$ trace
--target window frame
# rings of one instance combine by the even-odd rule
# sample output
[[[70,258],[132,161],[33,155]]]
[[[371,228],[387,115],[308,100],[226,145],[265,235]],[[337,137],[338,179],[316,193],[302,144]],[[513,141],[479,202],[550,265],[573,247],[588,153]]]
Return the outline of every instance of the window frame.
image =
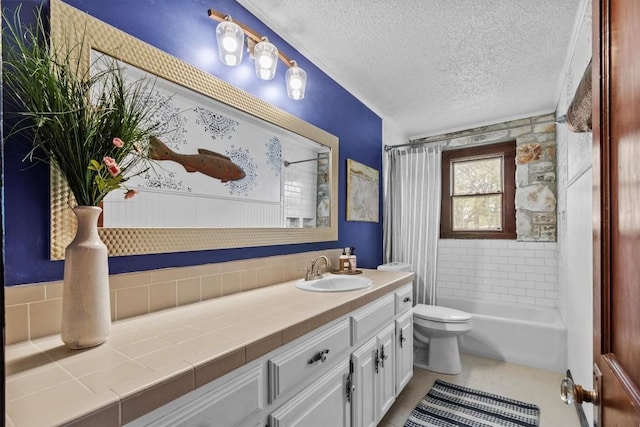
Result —
[[[515,176],[516,172],[516,140],[506,142],[442,151],[442,165],[441,169],[442,175],[440,238],[449,239],[507,239],[516,240],[516,227],[515,194],[516,184]],[[503,168],[502,219],[502,230],[455,231],[452,229],[453,219],[452,162],[460,161],[503,156]]]

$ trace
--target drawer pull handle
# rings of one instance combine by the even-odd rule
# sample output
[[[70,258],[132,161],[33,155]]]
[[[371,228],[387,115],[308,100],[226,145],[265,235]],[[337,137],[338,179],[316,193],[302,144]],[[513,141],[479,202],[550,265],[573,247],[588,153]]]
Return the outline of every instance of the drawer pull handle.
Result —
[[[400,347],[403,348],[403,345],[407,338],[404,335],[402,330],[400,330]]]
[[[411,301],[411,297],[405,297],[403,301],[405,303],[409,302]]]
[[[317,353],[309,360],[308,364],[313,364],[319,361],[323,363],[326,361],[327,355],[329,352],[329,348],[324,350]]]

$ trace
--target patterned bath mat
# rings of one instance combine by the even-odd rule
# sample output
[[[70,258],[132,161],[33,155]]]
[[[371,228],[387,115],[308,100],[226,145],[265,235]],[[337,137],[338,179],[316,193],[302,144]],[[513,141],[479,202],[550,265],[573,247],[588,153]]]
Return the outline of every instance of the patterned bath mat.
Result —
[[[510,427],[533,426],[539,426],[539,407],[535,405],[480,391],[445,382],[437,379],[435,383],[429,392],[411,413],[404,427],[425,427],[432,426],[436,427],[465,426],[473,427],[502,426]]]

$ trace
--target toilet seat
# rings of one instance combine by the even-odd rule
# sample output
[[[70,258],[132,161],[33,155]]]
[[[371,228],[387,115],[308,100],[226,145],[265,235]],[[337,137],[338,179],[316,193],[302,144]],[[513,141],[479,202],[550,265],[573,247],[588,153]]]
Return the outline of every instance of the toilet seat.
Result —
[[[417,304],[413,309],[414,317],[426,320],[445,323],[463,323],[468,322],[471,318],[470,314],[462,311],[446,307],[421,304]]]

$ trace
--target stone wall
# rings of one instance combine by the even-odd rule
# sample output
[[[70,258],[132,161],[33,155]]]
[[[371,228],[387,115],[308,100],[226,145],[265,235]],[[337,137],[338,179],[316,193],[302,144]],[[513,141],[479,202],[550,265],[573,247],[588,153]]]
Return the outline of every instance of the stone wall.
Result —
[[[480,127],[468,130],[423,138],[411,141],[413,143],[423,143],[438,142],[443,145],[443,150],[496,143],[515,139],[517,144],[516,163],[516,228],[518,241],[555,242],[557,233],[556,200],[557,189],[556,182],[556,126],[553,114],[549,114]]]

